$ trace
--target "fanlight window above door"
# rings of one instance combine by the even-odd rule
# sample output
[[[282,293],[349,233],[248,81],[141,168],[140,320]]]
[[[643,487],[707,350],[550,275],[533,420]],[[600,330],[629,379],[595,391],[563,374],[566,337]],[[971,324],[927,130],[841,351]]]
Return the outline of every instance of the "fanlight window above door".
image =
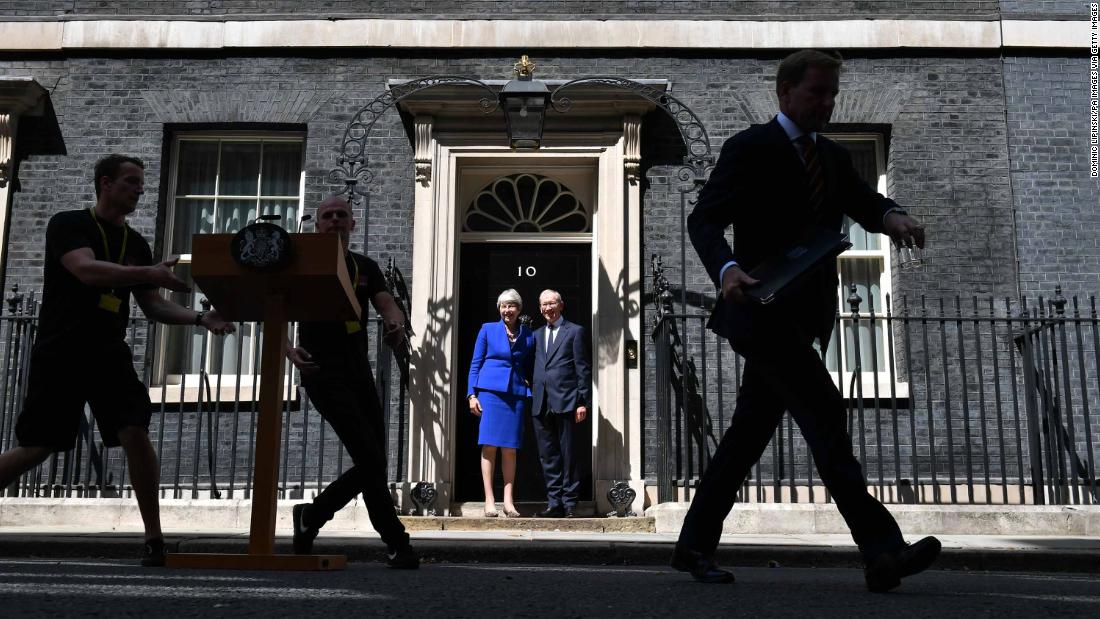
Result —
[[[478,192],[467,209],[463,223],[463,231],[470,232],[538,233],[543,232],[591,232],[590,215],[573,192],[559,182],[551,178],[528,173],[521,173],[505,176],[494,180]]]

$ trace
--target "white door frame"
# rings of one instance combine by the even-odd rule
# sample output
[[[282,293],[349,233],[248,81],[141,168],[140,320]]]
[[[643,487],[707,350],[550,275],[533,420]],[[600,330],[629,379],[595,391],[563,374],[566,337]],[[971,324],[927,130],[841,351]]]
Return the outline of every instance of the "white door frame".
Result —
[[[592,332],[593,375],[592,454],[594,489],[598,513],[611,509],[605,493],[614,481],[628,481],[637,494],[633,509],[641,513],[645,482],[641,477],[641,369],[628,369],[625,357],[626,341],[642,339],[641,308],[640,194],[636,176],[639,117],[634,115],[623,116],[622,132],[589,132],[572,135],[557,134],[536,152],[515,152],[503,146],[485,146],[499,142],[499,136],[471,134],[437,135],[432,129],[432,117],[418,115],[415,119],[417,181],[414,198],[413,258],[410,320],[414,332],[410,384],[408,486],[398,490],[403,512],[413,507],[408,492],[419,481],[433,482],[438,493],[435,509],[445,515],[451,512],[455,416],[455,372],[465,371],[465,360],[456,359],[457,340],[453,331],[457,324],[459,257],[459,173],[463,166],[484,164],[523,165],[537,171],[537,163],[584,162],[595,167],[596,181],[592,235]]]

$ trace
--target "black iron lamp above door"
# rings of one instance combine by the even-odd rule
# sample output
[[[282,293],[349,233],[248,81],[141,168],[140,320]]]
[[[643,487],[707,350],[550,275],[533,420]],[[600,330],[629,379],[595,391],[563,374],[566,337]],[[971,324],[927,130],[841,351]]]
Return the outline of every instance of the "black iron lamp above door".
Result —
[[[513,149],[526,150],[539,149],[541,142],[546,110],[550,95],[548,88],[544,82],[533,79],[534,64],[529,61],[528,56],[523,55],[520,61],[514,65],[515,79],[508,81],[499,94],[500,104],[504,111],[510,144]]]

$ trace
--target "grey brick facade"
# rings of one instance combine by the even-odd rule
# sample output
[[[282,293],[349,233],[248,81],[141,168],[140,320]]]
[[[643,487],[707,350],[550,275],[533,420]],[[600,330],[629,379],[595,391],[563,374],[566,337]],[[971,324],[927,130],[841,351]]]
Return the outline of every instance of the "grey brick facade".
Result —
[[[1012,185],[1016,207],[1020,286],[1025,294],[1051,294],[1055,285],[1061,284],[1068,292],[1093,293],[1100,289],[1100,240],[1095,231],[1100,229],[1099,180],[1089,177],[1089,95],[1088,58],[1084,55],[1076,57],[1009,57],[1005,59],[1005,79],[1008,114],[1008,138],[1012,168]]]
[[[23,191],[16,195],[9,247],[8,282],[27,290],[39,284],[40,228],[54,211],[90,203],[92,195],[88,171],[101,152],[128,151],[147,160],[147,195],[133,222],[149,239],[159,239],[157,215],[164,205],[160,182],[166,126],[179,131],[217,123],[287,123],[307,128],[307,204],[314,203],[328,187],[323,177],[333,165],[347,118],[385,88],[386,78],[445,73],[496,77],[505,71],[511,58],[246,58],[71,58],[67,60],[5,62],[7,72],[57,82],[51,94],[69,155],[31,158],[19,167]],[[834,120],[839,123],[874,123],[890,125],[889,194],[926,222],[932,242],[925,270],[897,281],[897,291],[935,289],[944,294],[1015,295],[1017,288],[1013,246],[996,240],[1012,237],[1013,221],[1000,61],[994,58],[851,58],[846,62],[842,94]],[[708,128],[716,154],[723,140],[754,122],[765,122],[772,114],[774,61],[747,59],[540,57],[540,77],[553,78],[598,73],[672,79],[674,94],[694,109]],[[412,182],[411,148],[396,113],[375,128],[379,149],[372,157],[378,181],[372,188],[369,222],[373,256],[394,256],[404,271],[410,266],[411,213],[405,201]],[[658,189],[675,171],[656,164],[646,193],[646,252],[663,254],[670,269],[678,269],[679,236],[666,233],[679,228],[679,199]],[[689,251],[689,289],[704,293],[711,285]],[[1085,149],[1068,143],[1047,157],[1057,169],[1063,157],[1076,154],[1076,166],[1084,165]],[[1041,143],[1020,151],[1021,174],[1030,171],[1029,153],[1040,157]],[[1066,194],[1086,199],[1088,182]],[[1083,111],[1076,122],[1078,139],[1085,139]],[[1085,106],[1083,74],[1077,81],[1080,104]],[[1063,79],[1068,92],[1073,79]]]
[[[1088,17],[1089,2],[1082,0],[1000,0],[1001,10],[1005,18],[1024,19],[1080,19]]]
[[[581,18],[719,18],[806,19],[842,18],[857,14],[862,17],[889,18],[989,19],[998,16],[997,0],[962,0],[951,2],[936,0],[848,0],[836,1],[814,0],[738,0],[730,2],[709,0],[612,0],[597,2],[586,0],[520,0],[508,2],[499,0],[375,0],[369,1],[339,0],[122,0],[111,2],[93,0],[0,0],[0,15],[19,16],[97,17],[164,16],[253,18],[273,15],[303,17],[336,17],[471,18],[517,19],[536,18],[576,19]]]
[[[1100,291],[1100,185],[1088,176],[1088,58],[1063,52],[848,50],[835,119],[839,130],[876,129],[888,135],[887,193],[926,224],[930,241],[921,270],[891,273],[895,300],[905,295],[915,309],[922,294],[953,306],[955,299],[1049,295],[1059,283],[1070,294],[1088,295]],[[402,52],[340,50],[224,52],[97,52],[0,55],[0,75],[35,78],[49,90],[67,154],[30,157],[19,165],[20,191],[13,194],[6,259],[6,285],[34,291],[41,285],[42,231],[53,212],[92,204],[90,169],[98,156],[111,151],[130,153],[146,160],[147,194],[130,222],[163,253],[170,139],[177,132],[214,128],[290,128],[306,132],[306,210],[334,188],[324,178],[335,163],[347,121],[392,80],[444,73],[498,79],[509,76],[514,54],[505,51],[423,49]],[[991,1],[788,2],[751,1],[493,2],[207,1],[29,2],[0,0],[0,19],[70,19],[144,16],[259,19],[268,16],[547,19],[605,18],[824,19],[849,17],[945,20],[1085,18],[1088,3]],[[1019,425],[1000,428],[973,409],[964,415],[956,403],[962,393],[970,403],[1000,390],[1008,397],[1023,379],[976,366],[978,345],[998,352],[1005,365],[1014,353],[1010,334],[951,325],[898,351],[899,370],[914,377],[896,423],[886,429],[884,466],[911,465],[927,474],[929,462],[915,463],[914,450],[925,449],[930,426],[956,430],[959,444],[938,447],[937,457],[963,460],[972,454],[963,443],[984,446],[1005,437],[1008,463],[987,465],[986,474],[1019,478],[1026,449]],[[597,73],[670,81],[672,94],[691,107],[707,127],[715,155],[725,139],[754,123],[766,122],[775,111],[774,74],[781,52],[578,51],[537,55],[540,79],[568,79]],[[661,255],[678,299],[687,297],[689,313],[703,310],[714,288],[690,247],[684,251],[676,164],[682,155],[675,130],[657,111],[643,119],[642,254],[645,266],[642,346],[648,386],[654,383],[655,348],[647,344],[654,315],[647,257]],[[374,175],[367,212],[356,212],[369,238],[356,235],[353,244],[383,264],[390,257],[408,278],[412,271],[414,169],[408,129],[394,111],[373,128],[370,161]],[[733,355],[693,321],[684,332],[696,348],[705,336],[709,349],[692,357],[710,388],[704,399],[718,431],[724,429],[737,397]],[[306,424],[296,411],[290,414],[288,475],[315,478],[320,425],[315,414]],[[195,413],[188,411],[167,416],[165,470],[195,468]],[[657,454],[655,392],[645,389],[643,417],[644,476],[653,478]],[[1097,391],[1091,384],[1072,387],[1076,420],[1100,424],[1097,409],[1085,417],[1078,396]],[[879,426],[856,426],[855,441],[877,442]],[[809,471],[803,444],[795,443],[794,460]],[[222,418],[220,449],[228,449],[228,418]],[[391,476],[400,477],[398,456],[391,453]],[[999,302],[994,315],[1014,314]],[[238,454],[238,469],[247,469],[247,456]],[[391,441],[403,431],[393,419]],[[245,416],[236,435],[248,432]],[[336,448],[329,431],[325,450]]]

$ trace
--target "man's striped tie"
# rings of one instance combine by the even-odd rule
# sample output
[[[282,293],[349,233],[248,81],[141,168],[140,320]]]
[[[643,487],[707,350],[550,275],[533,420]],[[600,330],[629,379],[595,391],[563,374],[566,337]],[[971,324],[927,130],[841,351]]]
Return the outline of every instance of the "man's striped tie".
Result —
[[[824,180],[820,162],[817,155],[815,142],[807,133],[795,140],[802,152],[804,162],[809,179],[810,193],[809,206],[812,212],[817,212],[821,206],[824,196]]]

